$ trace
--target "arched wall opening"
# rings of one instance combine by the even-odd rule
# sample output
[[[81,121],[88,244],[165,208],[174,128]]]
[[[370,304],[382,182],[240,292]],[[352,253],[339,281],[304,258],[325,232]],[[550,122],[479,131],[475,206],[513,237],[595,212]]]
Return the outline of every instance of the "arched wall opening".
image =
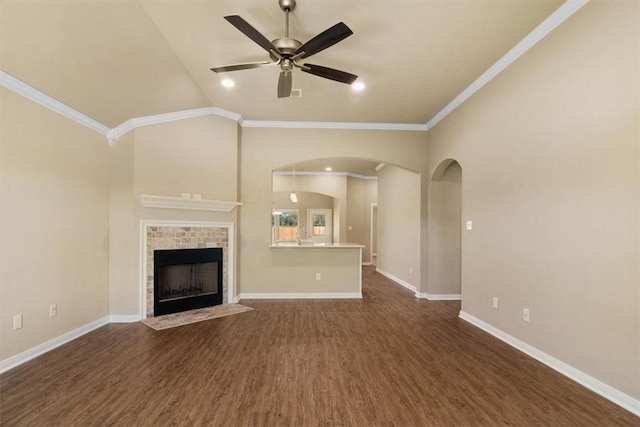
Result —
[[[364,265],[375,264],[379,271],[401,284],[415,291],[420,287],[421,183],[421,174],[403,167],[373,159],[341,157],[343,158],[308,159],[293,163],[279,165],[272,170],[273,208],[296,208],[285,200],[294,188],[293,172],[295,167],[295,192],[304,197],[304,192],[314,192],[333,197],[333,243],[356,243],[364,245],[362,261]],[[324,164],[336,166],[332,172],[324,172]],[[308,226],[303,229],[303,233],[310,230]],[[377,246],[374,252],[372,242]]]
[[[452,159],[446,159],[439,164],[431,178],[429,195],[428,266],[428,298],[433,299],[461,299],[461,264],[462,242],[462,168],[458,162]]]

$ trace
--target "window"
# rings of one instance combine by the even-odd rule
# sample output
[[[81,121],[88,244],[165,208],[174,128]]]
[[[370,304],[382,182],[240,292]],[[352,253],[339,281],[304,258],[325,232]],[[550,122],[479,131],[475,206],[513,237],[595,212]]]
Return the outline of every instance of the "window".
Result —
[[[298,233],[299,215],[298,210],[284,209],[278,209],[282,214],[274,216],[274,221],[276,241],[281,241],[285,242],[296,241],[298,240]]]
[[[312,214],[313,236],[324,236],[326,233],[325,220],[326,216],[323,214]]]

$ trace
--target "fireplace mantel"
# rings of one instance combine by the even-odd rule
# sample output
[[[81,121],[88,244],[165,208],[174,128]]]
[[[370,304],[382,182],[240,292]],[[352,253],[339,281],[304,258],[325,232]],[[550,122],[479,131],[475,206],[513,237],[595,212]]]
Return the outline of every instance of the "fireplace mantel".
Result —
[[[143,195],[138,196],[143,207],[148,208],[161,208],[176,209],[199,210],[213,211],[230,212],[236,207],[243,204],[240,202],[220,201],[216,200],[196,199],[169,196],[149,195]]]

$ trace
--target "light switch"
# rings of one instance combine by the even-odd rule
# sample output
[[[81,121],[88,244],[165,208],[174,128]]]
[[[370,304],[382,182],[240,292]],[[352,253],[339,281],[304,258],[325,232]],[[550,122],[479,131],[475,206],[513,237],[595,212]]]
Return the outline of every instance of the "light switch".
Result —
[[[471,220],[467,220],[466,223],[466,229],[467,231],[472,230],[473,225]]]

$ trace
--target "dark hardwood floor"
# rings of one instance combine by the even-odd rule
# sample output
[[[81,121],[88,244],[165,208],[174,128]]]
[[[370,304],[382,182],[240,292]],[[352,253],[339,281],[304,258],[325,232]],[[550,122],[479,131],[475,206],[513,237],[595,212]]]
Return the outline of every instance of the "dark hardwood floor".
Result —
[[[256,310],[159,332],[140,323],[107,325],[0,376],[0,424],[35,426],[55,425],[100,426],[173,425],[196,426],[492,426],[583,426],[640,425],[640,419],[458,318],[459,302],[432,302],[414,299],[413,294],[370,269],[364,268],[364,300],[300,300],[242,301]]]

